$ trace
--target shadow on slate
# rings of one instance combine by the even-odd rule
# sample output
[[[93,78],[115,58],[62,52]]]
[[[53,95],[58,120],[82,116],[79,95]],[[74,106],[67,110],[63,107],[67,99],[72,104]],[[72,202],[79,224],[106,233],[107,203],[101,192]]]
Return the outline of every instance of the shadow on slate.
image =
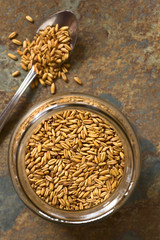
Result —
[[[33,93],[32,89],[29,89],[29,86],[26,91],[27,91],[27,93],[26,95],[22,95],[15,107],[16,108],[12,111],[8,120],[5,124],[0,134],[0,144],[4,141],[5,137],[12,132],[13,134],[13,131],[16,125],[20,120],[26,113],[26,109],[28,111],[29,109],[28,104],[31,103],[33,97]],[[34,92],[37,90],[36,88]],[[9,102],[5,105],[7,106],[7,105]],[[36,94],[35,92],[34,94]]]
[[[99,95],[99,97],[110,102],[110,103],[114,105],[119,109],[122,107],[122,103],[116,98],[110,94],[107,94],[103,93]]]
[[[5,176],[0,178],[0,183],[1,181],[0,188],[0,231],[5,232],[13,226],[18,215],[23,211],[25,207],[21,200],[19,198],[14,189],[9,176]]]
[[[137,136],[139,142],[141,155],[141,166],[140,175],[136,186],[133,192],[125,204],[129,205],[135,201],[141,200],[147,198],[147,191],[150,185],[151,186],[154,182],[155,178],[159,175],[160,175],[160,160],[158,156],[156,154],[156,148],[152,142],[139,136],[138,131],[136,125],[131,122],[128,120],[133,128]],[[108,94],[103,93],[98,96],[101,98],[107,100],[114,105],[119,109],[122,107],[122,103],[118,101],[119,100],[110,94]]]

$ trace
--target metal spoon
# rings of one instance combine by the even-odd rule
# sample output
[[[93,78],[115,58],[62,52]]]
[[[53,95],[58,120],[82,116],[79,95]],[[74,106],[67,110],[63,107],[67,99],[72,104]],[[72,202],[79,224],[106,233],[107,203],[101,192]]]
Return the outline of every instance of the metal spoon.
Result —
[[[48,19],[40,26],[36,32],[37,33],[41,30],[45,29],[48,26],[50,26],[58,24],[59,26],[60,27],[65,26],[69,26],[69,31],[71,38],[71,43],[72,51],[76,43],[77,38],[78,24],[76,17],[71,11],[65,10],[67,11],[62,11],[57,13],[53,15]],[[12,111],[17,103],[19,99],[33,79],[35,78],[36,74],[34,70],[34,66],[33,66],[22,83],[21,84],[16,92],[3,111],[0,116],[0,131],[1,131],[4,125],[9,118],[9,116]]]

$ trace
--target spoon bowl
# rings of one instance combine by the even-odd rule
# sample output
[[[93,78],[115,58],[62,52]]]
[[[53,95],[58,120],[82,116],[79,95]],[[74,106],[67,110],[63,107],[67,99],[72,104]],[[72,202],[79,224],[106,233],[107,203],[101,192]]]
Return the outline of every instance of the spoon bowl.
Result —
[[[68,26],[69,28],[69,32],[71,39],[71,46],[72,50],[74,49],[76,42],[77,38],[78,26],[78,22],[75,15],[74,16],[73,12],[67,10],[65,11],[58,12],[55,14],[51,15],[49,19],[48,19],[44,22],[42,24],[37,30],[36,32],[37,34],[40,30],[44,30],[47,26],[52,26],[58,24],[60,29],[63,26]]]
[[[37,34],[40,30],[44,30],[47,26],[52,26],[58,24],[59,26],[59,28],[63,26],[68,26],[69,28],[69,32],[71,40],[71,46],[72,50],[70,53],[72,52],[75,46],[77,38],[78,26],[78,22],[75,15],[74,16],[73,12],[67,10],[65,11],[58,12],[53,15],[50,16],[47,20],[43,22],[36,32]],[[31,82],[32,82],[36,75],[36,73],[34,70],[34,66],[32,66],[31,70],[30,70],[25,78],[14,95],[0,115],[0,131],[1,131],[6,122],[9,120],[9,117],[12,111],[16,105],[19,99]]]

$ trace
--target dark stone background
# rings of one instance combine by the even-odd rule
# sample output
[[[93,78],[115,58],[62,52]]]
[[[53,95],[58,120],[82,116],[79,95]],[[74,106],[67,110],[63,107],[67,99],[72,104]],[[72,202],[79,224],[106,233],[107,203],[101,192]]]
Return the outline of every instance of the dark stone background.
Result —
[[[4,1],[0,0],[0,70],[0,112],[5,107],[26,75],[23,71],[20,77],[13,79],[11,73],[20,68],[19,63],[13,61],[6,56],[8,52],[16,53],[16,48],[8,38],[9,33],[16,30],[19,34],[18,39],[23,40],[27,37],[31,40],[34,35],[35,31],[42,21],[50,15],[61,10],[69,9],[74,11],[79,21],[79,34],[77,44],[73,54],[70,59],[71,67],[68,77],[70,82],[65,84],[61,79],[56,82],[57,93],[78,92],[88,93],[107,99],[121,110],[133,125],[137,133],[140,143],[142,154],[142,168],[140,178],[134,193],[121,209],[112,216],[100,222],[81,226],[69,226],[52,223],[40,218],[25,207],[13,189],[8,170],[7,160],[9,141],[15,125],[32,105],[46,99],[51,96],[49,87],[44,88],[40,86],[34,90],[28,89],[21,98],[10,119],[0,134],[0,239],[5,240],[30,240],[34,239],[39,240],[71,240],[75,239],[92,240],[100,239],[123,240],[160,240],[160,4],[158,0],[91,0],[86,1],[80,0],[57,0],[53,1],[45,0],[10,0]],[[83,82],[83,86],[79,86],[72,80],[76,74]],[[35,20],[34,25],[25,20],[26,14],[32,16]]]

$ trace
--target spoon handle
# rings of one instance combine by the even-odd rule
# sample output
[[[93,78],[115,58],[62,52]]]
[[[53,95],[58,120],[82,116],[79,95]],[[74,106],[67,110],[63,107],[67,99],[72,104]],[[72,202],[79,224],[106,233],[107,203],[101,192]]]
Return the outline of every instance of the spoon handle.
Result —
[[[28,86],[32,81],[35,78],[36,74],[34,71],[34,65],[28,73],[24,80],[19,87],[14,95],[0,115],[0,133],[4,125],[9,118],[10,113],[11,113],[18,101],[21,96],[24,92]]]

